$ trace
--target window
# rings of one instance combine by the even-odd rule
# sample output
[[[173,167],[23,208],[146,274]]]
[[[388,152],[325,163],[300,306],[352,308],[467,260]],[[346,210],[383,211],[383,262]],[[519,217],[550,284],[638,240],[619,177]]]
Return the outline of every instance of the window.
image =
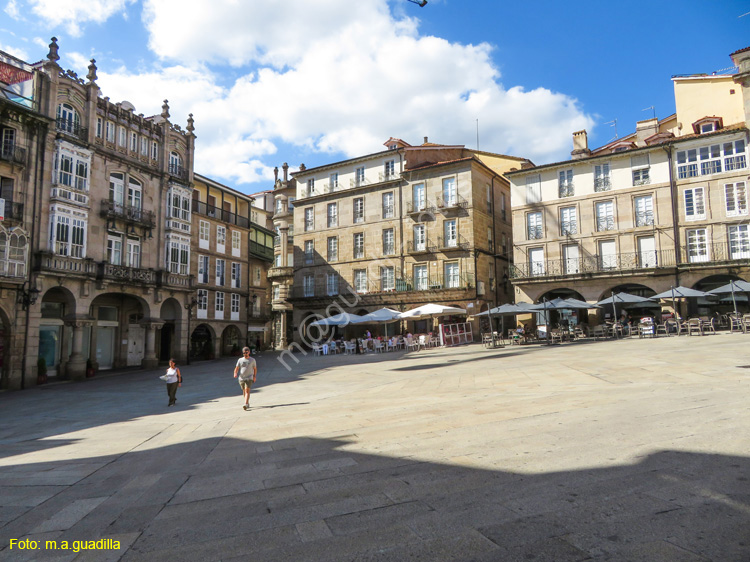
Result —
[[[313,275],[305,275],[303,279],[303,283],[304,295],[306,297],[311,297],[315,296],[314,277]]]
[[[218,291],[215,295],[215,312],[217,318],[223,318],[224,308],[224,304],[225,296],[224,292]]]
[[[199,247],[203,249],[208,249],[210,240],[210,225],[208,221],[200,220],[199,225]]]
[[[353,219],[354,223],[360,223],[364,222],[364,198],[355,198],[353,202]]]
[[[655,225],[654,224],[653,199],[651,195],[647,195],[634,198],[635,218],[635,226],[638,227]]]
[[[215,284],[218,286],[223,286],[225,283],[225,259],[216,259],[215,274]]]
[[[337,203],[329,203],[327,206],[327,227],[338,227],[338,218]]]
[[[414,274],[415,290],[423,291],[428,289],[428,271],[426,265],[414,265]]]
[[[313,208],[309,207],[304,210],[304,231],[312,231],[314,228],[314,221]]]
[[[152,142],[151,159],[154,160],[158,160],[158,143],[155,141]]]
[[[359,259],[364,258],[365,253],[364,244],[364,233],[355,233],[354,236],[354,259]]]
[[[280,285],[274,285],[272,289],[272,297],[274,301],[279,301],[281,298],[280,294],[281,290],[281,289]]]
[[[459,270],[459,266],[458,262],[446,262],[444,266],[445,280],[444,278],[445,288],[459,288],[460,282]]]
[[[366,274],[366,270],[354,270],[354,286],[355,292],[360,293],[364,293],[368,292],[367,279]]]
[[[365,168],[364,166],[362,167],[356,168],[355,173],[355,186],[358,187],[364,185],[365,185]]]
[[[634,186],[645,185],[650,183],[650,163],[648,154],[642,154],[642,155],[631,156],[631,163],[632,181]]]
[[[388,291],[393,291],[395,288],[395,270],[393,266],[385,266],[380,268],[380,279],[381,291],[385,292]]]
[[[395,241],[394,228],[384,229],[382,234],[383,242],[383,255],[391,255],[395,253]]]
[[[444,247],[458,247],[457,223],[455,219],[444,221]]]
[[[684,151],[677,151],[678,177],[680,179],[684,179],[698,176],[697,153],[696,148]]]
[[[421,211],[425,210],[426,206],[425,187],[425,183],[418,183],[413,185],[413,211]]]
[[[326,292],[328,296],[334,296],[339,294],[339,277],[338,273],[334,272],[332,273],[328,273],[326,277]]]
[[[329,237],[327,240],[327,261],[331,262],[338,261],[338,237]]]
[[[614,209],[612,200],[603,202],[596,203],[595,208],[597,231],[605,231],[614,230]]]
[[[426,251],[426,229],[425,225],[420,225],[413,226],[414,240],[414,251]]]
[[[457,193],[456,180],[455,176],[450,178],[444,178],[442,184],[443,182],[443,195],[444,205],[447,207],[451,207],[456,205],[457,201]]]
[[[638,256],[638,267],[643,268],[652,268],[658,266],[658,255],[657,255],[655,238],[651,236],[637,238]]]
[[[251,307],[251,313],[253,317],[260,317],[261,315],[261,298],[257,298],[254,302],[250,299]]]
[[[133,209],[139,211],[142,209],[142,185],[139,181],[129,177],[128,188],[128,205]]]
[[[569,275],[578,274],[580,271],[580,255],[579,246],[576,244],[563,245],[563,258],[564,274]]]
[[[233,261],[231,271],[231,287],[237,289],[241,289],[241,264]]]
[[[595,192],[609,191],[611,189],[610,172],[610,162],[599,164],[594,166],[594,188]]]
[[[488,226],[487,229],[487,244],[490,252],[494,252],[493,243],[493,232],[492,227]]]
[[[60,207],[54,206],[51,210],[51,247],[54,253],[64,256],[68,256],[76,258],[83,258],[86,254],[86,236],[87,224],[84,214],[65,207]]]
[[[689,263],[699,263],[709,261],[707,238],[707,229],[693,229],[686,232],[688,259]]]
[[[124,174],[120,173],[110,173],[109,194],[110,201],[112,201],[118,205],[124,205]]]
[[[105,129],[106,141],[110,143],[115,143],[115,124],[109,121],[106,121],[105,125]]]
[[[136,132],[131,132],[130,139],[130,151],[135,152],[137,151],[138,147],[138,136]]]
[[[560,215],[561,235],[564,236],[573,234],[577,234],[577,216],[576,207],[565,207],[560,209]]]
[[[725,184],[724,188],[725,192],[726,212],[726,217],[734,216],[747,215],[748,211],[746,187],[746,183],[744,181],[731,184]]]
[[[315,187],[315,178],[311,178],[307,180],[306,185],[306,196],[310,196],[314,195]]]
[[[384,180],[387,181],[395,177],[395,160],[391,160],[384,163]]]
[[[0,271],[4,275],[11,277],[23,277],[26,272],[26,266],[28,259],[28,238],[19,228],[10,233],[0,230]]]
[[[240,311],[240,295],[232,292],[231,297],[231,307],[230,311],[232,320],[238,320]],[[253,308],[253,314],[255,311]]]
[[[618,258],[616,250],[616,242],[613,240],[602,240],[598,242],[599,250],[599,256],[600,262],[599,264],[601,269],[606,270],[616,269],[618,264]]]
[[[77,113],[72,106],[66,103],[58,105],[57,112],[57,128],[61,131],[76,135],[79,133],[80,121]]]
[[[568,197],[574,195],[573,176],[573,170],[571,169],[559,171],[558,177],[559,197]]]
[[[127,131],[125,127],[120,126],[119,128],[119,132],[118,145],[122,147],[126,147],[127,145]]]
[[[541,212],[533,212],[527,214],[527,235],[529,240],[537,239],[541,239],[543,237],[542,214]]]
[[[209,260],[209,256],[198,255],[198,282],[204,284],[208,283]]]
[[[132,268],[140,268],[140,261],[141,251],[140,240],[128,239],[127,242],[127,252],[126,256],[127,260],[126,266],[127,265]]]
[[[737,141],[725,143],[723,145],[724,163],[724,171],[732,171],[746,168],[745,141],[743,140],[737,140]]]
[[[701,147],[699,150],[699,154],[701,175],[704,175],[722,172],[721,145],[718,144],[707,147]]]
[[[339,184],[338,173],[334,173],[336,172],[330,174],[329,179],[329,190],[330,192],[337,191],[339,187]]]
[[[730,259],[746,259],[750,258],[750,238],[747,224],[742,224],[738,225],[733,225],[728,227]]]
[[[706,218],[704,195],[704,187],[687,188],[684,192],[685,210],[686,220],[702,220]]]
[[[145,137],[141,137],[140,146],[140,152],[142,156],[148,156],[148,139]]]
[[[708,133],[713,132],[716,130],[717,123],[712,121],[708,123],[704,123],[700,125],[700,134]]]
[[[296,197],[290,196],[287,201],[287,206],[288,212],[292,213],[294,209],[294,202],[296,201]],[[253,221],[253,222],[257,222],[257,219]]]
[[[217,252],[221,253],[225,252],[226,236],[226,227],[217,224],[217,231],[216,229],[217,238],[216,242],[217,246]]]
[[[67,186],[82,191],[88,191],[88,183],[89,167],[91,156],[89,152],[74,148],[66,143],[58,145],[55,157],[54,183],[60,185]]]
[[[501,219],[505,221],[507,220],[506,200],[506,196],[504,192],[500,194],[501,200],[500,198],[501,204]]]
[[[541,176],[537,174],[537,175],[526,176],[526,203],[529,204],[536,203],[541,201]]]
[[[534,248],[529,250],[528,254],[529,262],[529,271],[532,276],[541,276],[545,275],[546,269],[546,265],[544,253],[544,248]]]
[[[115,265],[122,265],[122,240],[120,236],[108,236],[107,243],[107,260],[110,264]]]
[[[308,265],[313,264],[314,260],[314,242],[311,240],[307,240],[304,244],[305,263]]]
[[[253,281],[255,286],[260,286],[262,281],[262,271],[260,266],[255,266],[254,269],[254,274]]]
[[[199,289],[197,292],[197,318],[207,318],[208,300],[208,291],[204,289]]]
[[[104,122],[102,118],[97,116],[96,121],[96,137],[98,138],[102,138],[104,131]]]
[[[178,176],[182,176],[182,160],[179,154],[173,151],[169,155],[169,173]]]
[[[486,198],[487,210],[490,214],[492,211],[492,193],[491,186],[490,184],[486,184]]]
[[[241,232],[237,231],[231,231],[232,247],[232,255],[237,257],[241,255]]]
[[[190,239],[171,235],[168,235],[167,244],[167,269],[172,273],[184,275],[188,274],[190,247]]]
[[[382,195],[382,203],[383,207],[382,212],[382,216],[384,219],[393,218],[395,214],[394,203],[394,196],[393,192],[389,192]]]

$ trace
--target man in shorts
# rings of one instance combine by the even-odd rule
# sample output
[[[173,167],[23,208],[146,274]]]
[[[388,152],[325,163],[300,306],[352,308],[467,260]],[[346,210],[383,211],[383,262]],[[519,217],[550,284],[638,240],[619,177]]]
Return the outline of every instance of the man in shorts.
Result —
[[[243,347],[243,356],[237,362],[234,372],[234,378],[238,378],[239,384],[243,392],[244,402],[243,410],[249,410],[249,398],[252,383],[256,382],[257,372],[257,368],[256,361],[250,356],[251,352],[248,347]]]

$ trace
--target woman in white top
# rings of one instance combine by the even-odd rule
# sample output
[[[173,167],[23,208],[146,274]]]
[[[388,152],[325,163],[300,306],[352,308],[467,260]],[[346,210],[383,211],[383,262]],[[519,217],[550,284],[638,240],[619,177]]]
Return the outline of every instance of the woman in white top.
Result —
[[[175,360],[172,358],[169,362],[169,367],[166,373],[167,392],[169,397],[169,401],[168,406],[173,406],[176,402],[176,394],[178,386],[181,386],[181,375],[180,370],[176,366]]]

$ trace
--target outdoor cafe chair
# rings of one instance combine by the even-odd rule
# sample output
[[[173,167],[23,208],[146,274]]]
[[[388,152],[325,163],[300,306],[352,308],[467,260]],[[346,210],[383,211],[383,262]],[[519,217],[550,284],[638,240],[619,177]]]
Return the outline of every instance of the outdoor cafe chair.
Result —
[[[669,327],[668,320],[665,320],[665,321],[661,323],[656,325],[656,336],[658,337],[659,333],[664,333],[664,335],[668,336],[670,335],[669,331]]]
[[[742,318],[742,324],[743,332],[747,333],[750,329],[750,314],[745,314]]]
[[[419,347],[425,350],[428,346],[429,340],[429,336],[424,335],[420,335],[418,339]]]
[[[314,354],[315,355],[322,355],[323,353],[322,347],[319,344],[315,343],[311,343]]]
[[[595,340],[598,340],[600,338],[605,338],[605,340],[608,336],[607,330],[605,326],[603,325],[597,325],[593,327],[593,332],[592,332]]]
[[[413,336],[411,336],[406,338],[406,349],[407,351],[414,350],[419,350],[419,343],[414,340]]]
[[[431,335],[430,338],[430,342],[429,342],[432,347],[438,347],[439,345],[439,337],[435,335]]]
[[[563,341],[563,334],[561,330],[559,329],[554,329],[550,331],[550,339],[551,343],[562,343]]]
[[[378,340],[373,340],[374,350],[375,352],[379,352],[381,353],[385,351],[385,347],[382,341]]]
[[[693,332],[697,332],[698,334],[703,335],[703,329],[702,324],[700,318],[690,318],[687,323],[688,334],[689,336],[693,335]]]
[[[356,344],[352,342],[344,342],[345,350],[345,354],[355,354],[356,352]]]
[[[702,330],[707,333],[711,333],[716,334],[716,331],[714,323],[714,318],[702,318],[701,321]]]

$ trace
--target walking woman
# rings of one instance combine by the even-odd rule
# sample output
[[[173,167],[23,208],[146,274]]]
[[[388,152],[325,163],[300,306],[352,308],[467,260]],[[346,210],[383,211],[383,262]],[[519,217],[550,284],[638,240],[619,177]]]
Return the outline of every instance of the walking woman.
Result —
[[[180,371],[177,367],[174,359],[173,358],[169,360],[169,368],[168,368],[165,376],[167,391],[169,398],[168,406],[173,406],[176,402],[176,394],[178,386],[181,386],[182,377]]]

